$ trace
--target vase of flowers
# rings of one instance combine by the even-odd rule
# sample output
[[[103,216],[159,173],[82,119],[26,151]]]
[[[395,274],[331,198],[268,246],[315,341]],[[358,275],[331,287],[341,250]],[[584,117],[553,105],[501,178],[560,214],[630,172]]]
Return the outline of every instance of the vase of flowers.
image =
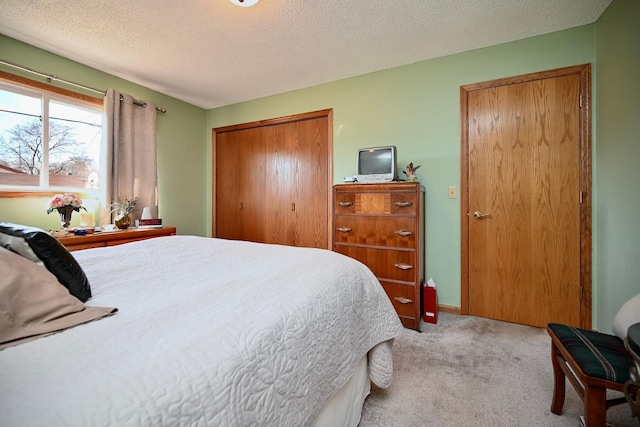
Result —
[[[87,210],[82,205],[82,200],[74,193],[67,193],[63,194],[56,194],[49,203],[49,207],[47,210],[48,215],[55,210],[59,213],[61,224],[64,230],[69,228],[72,214],[75,210],[77,213],[80,209]]]
[[[114,218],[114,222],[115,226],[119,229],[127,229],[131,225],[132,221],[130,215],[133,211],[137,203],[138,198],[135,197],[118,200],[111,204],[111,213],[115,213],[117,214]]]

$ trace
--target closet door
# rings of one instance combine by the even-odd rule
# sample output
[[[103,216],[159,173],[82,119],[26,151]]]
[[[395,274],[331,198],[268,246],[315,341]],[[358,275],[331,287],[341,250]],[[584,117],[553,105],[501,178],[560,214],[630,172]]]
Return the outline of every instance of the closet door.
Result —
[[[296,121],[266,128],[267,136],[266,148],[267,168],[267,207],[266,230],[268,242],[295,246],[316,247],[325,247],[327,240],[327,219],[328,193],[316,189],[328,180],[326,160],[328,156],[327,139],[327,117]]]
[[[223,132],[216,135],[215,166],[215,188],[214,192],[215,202],[215,236],[222,238],[265,242],[265,218],[266,214],[265,205],[265,132],[263,128],[252,128],[237,132]]]
[[[331,186],[331,109],[213,129],[214,153],[214,207],[213,236],[305,247],[329,248],[329,190]]]
[[[287,244],[308,247],[327,247],[328,229],[327,206],[329,206],[329,193],[325,191],[318,191],[329,179],[327,163],[328,154],[327,138],[328,120],[325,116],[291,123],[287,135],[286,142],[290,156],[295,159],[294,172],[296,178],[289,181],[288,189],[291,202],[288,202],[291,228],[287,236]]]
[[[288,244],[287,237],[289,232],[291,217],[287,204],[291,199],[290,194],[290,188],[296,177],[294,170],[296,162],[289,153],[286,142],[289,124],[272,125],[265,128],[266,140],[266,174],[268,178],[265,183],[265,192],[270,196],[265,199],[267,216],[265,219],[266,241],[270,243],[281,244]]]

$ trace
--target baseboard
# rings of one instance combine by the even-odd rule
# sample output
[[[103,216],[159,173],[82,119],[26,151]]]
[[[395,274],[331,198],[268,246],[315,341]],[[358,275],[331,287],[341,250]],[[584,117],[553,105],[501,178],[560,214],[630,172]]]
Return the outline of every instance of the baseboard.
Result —
[[[440,305],[439,303],[438,307],[438,311],[443,312],[454,314],[461,314],[461,310],[460,307],[449,306],[445,305]]]

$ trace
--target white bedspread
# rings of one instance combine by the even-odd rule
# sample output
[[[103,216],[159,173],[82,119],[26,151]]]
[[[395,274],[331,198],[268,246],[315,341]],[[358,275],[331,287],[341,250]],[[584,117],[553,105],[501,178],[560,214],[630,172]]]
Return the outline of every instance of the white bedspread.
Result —
[[[359,359],[376,346],[370,358],[378,385],[386,386],[391,378],[390,341],[403,329],[384,291],[370,271],[356,261],[330,251],[258,244],[189,236],[171,236],[119,246],[73,252],[90,280],[93,296],[86,305],[118,307],[118,314],[22,345],[0,351],[0,425],[11,426],[309,426],[332,395],[348,380]]]

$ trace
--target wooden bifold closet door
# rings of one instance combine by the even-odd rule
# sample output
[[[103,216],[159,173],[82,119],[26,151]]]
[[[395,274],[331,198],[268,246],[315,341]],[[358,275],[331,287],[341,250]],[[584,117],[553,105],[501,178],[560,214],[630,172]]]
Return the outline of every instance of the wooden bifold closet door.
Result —
[[[309,247],[329,248],[329,200],[331,169],[331,134],[332,130],[331,109],[316,112],[213,129],[213,203],[213,237]]]

